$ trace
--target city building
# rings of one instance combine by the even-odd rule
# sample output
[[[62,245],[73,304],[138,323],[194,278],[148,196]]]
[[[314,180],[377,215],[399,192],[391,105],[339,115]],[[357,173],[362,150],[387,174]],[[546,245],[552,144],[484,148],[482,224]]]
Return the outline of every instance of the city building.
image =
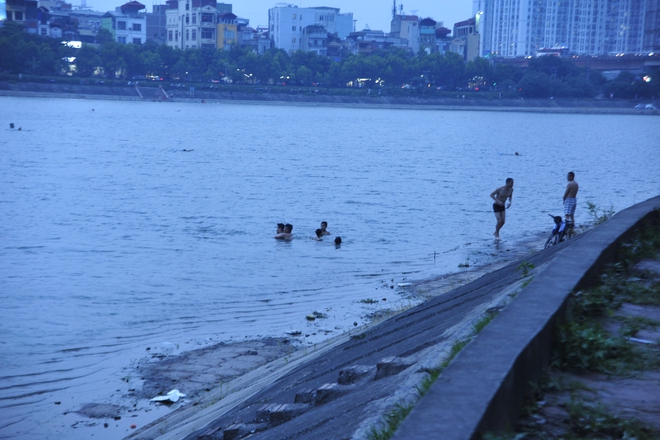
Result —
[[[404,39],[408,42],[408,46],[414,54],[417,54],[419,50],[420,36],[419,17],[415,15],[407,15],[402,12],[396,15],[396,5],[393,6],[393,17],[391,22],[390,33],[391,36],[397,37]]]
[[[101,27],[108,30],[112,35],[114,41],[125,44],[142,44],[146,42],[146,14],[140,11],[146,7],[137,1],[131,1],[119,7],[114,11],[106,12],[101,19]]]
[[[476,27],[476,18],[470,18],[470,19],[460,22],[454,24],[453,36],[455,40],[452,46],[452,51],[454,51],[463,57],[465,61],[471,61],[480,55],[479,51],[480,37],[475,31]],[[460,46],[461,51],[457,50]]]
[[[219,49],[229,50],[232,45],[238,45],[238,29],[237,16],[231,12],[224,12],[217,15],[217,40],[216,47]]]
[[[658,0],[521,0],[517,1],[501,0],[473,0],[473,11],[476,21],[476,30],[481,36],[480,52],[481,56],[492,54],[504,57],[515,57],[534,56],[539,49],[565,46],[570,53],[578,55],[595,55],[636,54],[653,51],[660,41],[660,24],[658,20]]]
[[[313,52],[318,55],[327,56],[328,33],[325,27],[320,25],[309,25],[303,29],[302,40],[302,45],[301,49],[306,52]]]
[[[307,8],[300,8],[294,5],[287,5],[279,4],[268,11],[269,22],[269,33],[275,48],[282,49],[290,53],[303,48],[303,37],[306,27],[313,25],[323,26],[329,34],[335,34],[341,39],[345,38],[353,31],[353,13],[340,13],[338,8],[325,7]]]
[[[436,21],[430,18],[426,18],[419,21],[419,50],[422,50],[429,54],[437,50],[436,43]]]
[[[436,28],[436,41],[437,51],[440,55],[450,51],[451,43],[452,43],[452,39],[450,35],[452,31],[449,29],[441,26]]]
[[[153,41],[159,44],[165,44],[167,36],[167,18],[166,13],[167,9],[167,5],[152,5],[152,12],[146,14],[146,37],[148,41]]]
[[[408,40],[388,34],[380,30],[376,30],[364,29],[366,30],[351,33],[346,40],[348,50],[354,54],[370,54],[375,51],[384,49],[390,47],[395,47],[403,49],[409,49]]]
[[[181,49],[202,48],[217,48],[217,19],[218,13],[216,0],[168,0],[166,13],[167,21],[166,25],[167,29],[167,45],[173,47]]]

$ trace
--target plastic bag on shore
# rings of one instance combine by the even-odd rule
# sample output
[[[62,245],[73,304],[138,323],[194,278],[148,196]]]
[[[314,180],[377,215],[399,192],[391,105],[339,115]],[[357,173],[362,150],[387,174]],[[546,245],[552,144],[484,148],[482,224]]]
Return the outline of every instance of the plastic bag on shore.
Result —
[[[186,394],[180,393],[180,391],[176,389],[174,389],[167,393],[166,395],[162,396],[158,396],[151,399],[150,400],[150,401],[155,402],[162,402],[167,401],[176,402],[182,397],[186,397]]]

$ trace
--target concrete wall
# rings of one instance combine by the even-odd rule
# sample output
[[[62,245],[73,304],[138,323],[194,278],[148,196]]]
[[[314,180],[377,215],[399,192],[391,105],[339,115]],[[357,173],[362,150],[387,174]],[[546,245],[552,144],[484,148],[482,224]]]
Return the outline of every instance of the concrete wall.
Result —
[[[594,286],[606,265],[618,261],[620,244],[630,239],[646,219],[660,218],[660,195],[620,212],[607,221],[577,239],[569,240],[548,266],[521,292],[519,296],[470,343],[447,368],[413,410],[393,438],[410,440],[435,438],[463,440],[480,438],[485,432],[502,431],[514,427],[529,383],[537,381],[541,373],[549,364],[554,332],[558,321],[564,318],[569,293]]]

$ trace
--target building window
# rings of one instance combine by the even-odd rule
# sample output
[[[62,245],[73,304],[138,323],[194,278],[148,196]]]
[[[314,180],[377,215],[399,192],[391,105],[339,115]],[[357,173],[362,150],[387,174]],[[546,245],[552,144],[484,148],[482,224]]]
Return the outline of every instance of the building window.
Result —
[[[201,34],[201,38],[204,39],[212,39],[214,38],[213,31],[212,29],[202,29]]]
[[[190,24],[189,23],[190,18],[189,20],[189,14],[186,14],[185,20],[186,24]]]
[[[196,41],[197,33],[195,29],[193,29],[192,32],[192,40],[195,41]]]
[[[143,43],[142,42],[140,38],[133,38],[133,44],[139,45]]]
[[[189,30],[186,30],[186,41],[189,41]]]
[[[297,15],[296,14],[292,14],[292,18],[294,21],[297,17]]]
[[[16,21],[22,21],[23,19],[23,12],[21,11],[14,11],[14,16]]]
[[[190,6],[188,2],[186,2],[186,8],[185,8],[187,12],[190,8]]]
[[[296,31],[296,26],[292,26],[292,31]]]
[[[234,39],[235,37],[235,33],[233,30],[225,29],[224,30],[224,38],[227,39]]]
[[[296,38],[294,36],[291,41],[293,42],[291,43],[295,43],[296,42]]]
[[[46,36],[47,34],[47,28],[43,27],[40,29],[40,33],[42,36]]]
[[[170,31],[168,31],[168,41],[173,41],[173,33],[170,29]]]
[[[192,23],[195,24],[196,24],[197,20],[196,21],[197,15],[197,13],[193,13],[192,16]]]
[[[126,37],[117,37],[117,42],[119,43],[126,44]]]
[[[213,14],[203,13],[201,16],[201,22],[204,23],[213,23]]]
[[[126,22],[124,21],[118,21],[117,24],[117,29],[120,30],[126,30]]]
[[[141,31],[141,24],[137,23],[133,23],[133,31]]]

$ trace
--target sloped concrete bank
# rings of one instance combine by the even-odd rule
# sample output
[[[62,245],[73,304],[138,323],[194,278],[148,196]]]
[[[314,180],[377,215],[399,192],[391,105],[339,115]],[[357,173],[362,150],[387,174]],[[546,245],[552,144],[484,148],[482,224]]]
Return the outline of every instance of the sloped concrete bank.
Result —
[[[309,93],[309,89],[300,89],[296,93],[268,92],[264,89],[252,92],[208,89],[196,89],[192,97],[188,89],[163,87],[167,95],[166,99],[162,90],[151,82],[143,83],[137,87],[133,85],[118,86],[87,84],[39,83],[12,83],[0,80],[0,96],[49,97],[56,97],[74,99],[98,99],[135,101],[214,102],[293,104],[303,105],[348,106],[375,108],[394,108],[515,111],[554,113],[633,114],[650,115],[660,115],[660,110],[640,110],[633,108],[635,103],[617,100],[547,99],[463,99],[459,97],[451,98],[436,98],[421,96],[382,96],[375,93],[368,95],[365,90],[364,96],[350,96],[334,94],[332,90],[321,90],[317,93]],[[280,90],[291,90],[288,86]]]
[[[441,375],[425,396],[420,400],[392,438],[399,440],[439,438],[449,440],[479,439],[484,433],[501,431],[513,427],[529,383],[538,380],[540,374],[549,362],[555,325],[564,318],[567,299],[571,292],[592,287],[606,265],[617,261],[620,244],[630,239],[646,220],[660,218],[660,195],[618,213],[613,218],[573,242],[568,241],[545,268],[539,272],[518,298],[506,307],[457,357]]]
[[[428,295],[430,300],[367,328],[357,330],[309,353],[300,353],[285,362],[273,362],[183,405],[170,415],[132,433],[130,439],[193,440],[235,440],[245,438],[265,440],[301,439],[330,440],[344,439],[365,440],[387,420],[387,414],[401,406],[414,405],[414,410],[395,435],[397,439],[473,439],[486,432],[500,430],[514,424],[522,397],[530,380],[535,380],[549,360],[552,334],[569,292],[592,285],[605,263],[616,261],[618,244],[632,235],[643,219],[660,214],[660,196],[621,212],[603,225],[548,250],[534,253],[454,289],[440,292],[435,279],[415,282],[407,288],[412,293]],[[420,401],[417,388],[449,357],[453,344],[472,337],[473,341],[455,359]],[[475,323],[498,310],[503,310],[482,332],[473,337]],[[534,264],[534,280],[518,269],[522,261]]]

